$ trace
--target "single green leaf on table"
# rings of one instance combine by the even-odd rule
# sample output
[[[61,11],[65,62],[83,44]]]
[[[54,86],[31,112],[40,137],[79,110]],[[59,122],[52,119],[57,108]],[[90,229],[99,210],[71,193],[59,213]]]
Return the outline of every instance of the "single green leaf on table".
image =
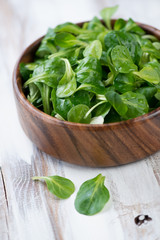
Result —
[[[128,109],[127,105],[124,103],[121,97],[122,96],[117,93],[113,91],[109,91],[106,93],[106,97],[109,103],[110,103],[120,116],[124,116],[126,113]]]
[[[99,175],[92,179],[88,180],[82,184],[77,194],[75,201],[75,207],[78,212],[85,215],[93,215],[99,212],[103,209],[105,205],[108,201],[110,197],[109,191],[108,190],[105,186],[104,183],[105,177],[100,174]]]
[[[59,47],[66,48],[74,46],[74,45],[87,46],[87,43],[83,42],[79,40],[73,35],[69,33],[63,32],[59,33],[57,33],[55,37],[55,44],[59,46]]]
[[[99,59],[101,58],[102,52],[102,45],[100,41],[99,40],[95,40],[89,44],[85,49],[83,52],[84,57],[93,57]]]
[[[125,105],[126,104],[128,109],[124,117],[126,119],[128,119],[135,118],[144,114],[148,113],[149,109],[148,103],[144,95],[143,95],[139,93],[129,92],[127,92],[123,94],[122,93],[121,98]]]
[[[62,98],[71,96],[75,91],[77,86],[76,78],[75,77],[75,73],[74,73],[70,64],[68,60],[69,59],[61,59],[65,62],[65,66],[66,68],[65,73],[61,80],[59,82],[59,84],[58,84],[56,93],[57,97]]]
[[[156,62],[151,62],[147,64],[138,72],[134,72],[134,74],[147,81],[151,83],[156,84],[160,83],[160,63]]]
[[[112,49],[111,54],[111,58],[114,66],[116,70],[122,73],[128,73],[134,71],[135,71],[137,70],[137,66],[134,64],[132,59],[127,48],[123,46],[118,45]]]
[[[108,29],[112,29],[111,24],[111,18],[117,10],[118,9],[118,5],[117,5],[113,7],[108,7],[101,10],[100,14],[105,23],[108,28]]]
[[[71,108],[69,112],[68,111],[67,120],[71,122],[82,123],[88,123],[86,124],[90,123],[91,119],[91,114],[88,114],[86,118],[86,114],[89,110],[89,107],[83,104],[79,104]]]
[[[72,195],[75,190],[75,187],[72,181],[66,178],[58,176],[54,175],[56,176],[40,176],[42,177],[36,176],[31,179],[36,180],[44,180],[46,182],[48,190],[53,194],[59,198],[63,199],[67,199],[68,198]]]

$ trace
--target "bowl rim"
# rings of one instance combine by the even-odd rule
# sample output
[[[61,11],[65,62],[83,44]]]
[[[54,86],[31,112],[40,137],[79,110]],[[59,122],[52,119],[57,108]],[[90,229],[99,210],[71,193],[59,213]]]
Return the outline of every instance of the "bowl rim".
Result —
[[[45,35],[43,35],[27,46],[22,52],[16,63],[13,71],[12,82],[15,95],[18,101],[20,101],[26,109],[27,110],[33,114],[37,115],[40,118],[50,123],[58,125],[63,125],[63,127],[70,127],[77,128],[75,127],[94,129],[98,130],[97,129],[117,127],[125,127],[130,124],[133,125],[139,123],[141,123],[155,117],[159,114],[160,114],[160,107],[157,108],[150,112],[132,119],[125,120],[118,122],[109,123],[97,124],[91,124],[77,123],[64,120],[61,120],[54,117],[45,113],[37,108],[29,102],[24,93],[22,87],[22,83],[19,70],[19,65],[21,62],[22,58],[36,46],[38,45]],[[149,25],[137,22],[136,23],[145,30],[156,36],[160,41],[160,30],[156,28]],[[75,24],[81,25],[86,22],[88,22],[89,21],[85,21],[83,22],[77,23]],[[112,19],[112,25],[116,20],[118,19]]]

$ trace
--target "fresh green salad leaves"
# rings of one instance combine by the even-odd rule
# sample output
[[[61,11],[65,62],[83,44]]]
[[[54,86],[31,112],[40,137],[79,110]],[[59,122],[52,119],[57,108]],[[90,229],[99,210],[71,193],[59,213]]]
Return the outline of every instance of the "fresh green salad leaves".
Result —
[[[42,176],[40,177],[36,176],[31,179],[36,180],[44,180],[46,182],[48,190],[53,194],[59,198],[63,199],[67,199],[68,198],[72,195],[75,190],[75,187],[72,181],[66,178],[55,175],[56,176]]]
[[[123,46],[119,45],[118,45],[114,47],[111,52],[111,56],[112,62],[117,72],[123,73],[127,73],[132,72],[137,70],[137,66],[134,64],[129,52],[127,48]]]
[[[93,124],[100,124],[131,119],[147,113],[160,105],[160,41],[154,36],[147,33],[130,18],[128,21],[121,19],[117,19],[114,24],[111,24],[111,18],[118,8],[118,6],[102,9],[101,12],[102,22],[95,16],[90,22],[86,22],[80,26],[69,22],[64,23],[57,26],[53,29],[49,28],[39,47],[36,52],[34,61],[30,63],[21,63],[19,67],[23,82],[24,91],[29,101],[36,107],[48,114],[59,119],[78,123]]]
[[[95,177],[95,178],[85,181],[81,186],[77,194],[75,201],[75,207],[78,212],[85,215],[93,215],[101,211],[110,198],[110,195],[108,189],[104,186],[105,177],[100,174]],[[70,197],[74,192],[75,191],[75,187],[72,181],[66,178],[60,176],[54,175],[56,176],[43,176],[39,177],[39,176],[32,177],[32,180],[37,180],[41,181],[41,180],[46,182],[48,190],[54,195],[61,199],[66,199]]]
[[[110,197],[109,191],[108,190],[105,186],[104,183],[105,177],[100,174],[99,175],[92,179],[88,180],[82,184],[77,194],[75,202],[75,207],[78,212],[85,215],[93,215],[101,211],[106,203],[107,203]]]

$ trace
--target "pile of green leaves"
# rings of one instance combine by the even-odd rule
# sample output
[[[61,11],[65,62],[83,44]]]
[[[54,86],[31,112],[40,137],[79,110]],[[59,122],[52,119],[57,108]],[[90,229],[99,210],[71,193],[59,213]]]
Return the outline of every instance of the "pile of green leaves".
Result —
[[[154,36],[147,33],[130,18],[127,22],[122,19],[116,20],[113,27],[111,25],[111,18],[118,7],[104,8],[100,13],[103,20],[104,24],[95,16],[90,22],[83,23],[82,27],[69,22],[59,25],[53,29],[49,29],[35,54],[35,59],[33,63],[24,64],[20,63],[20,72],[24,81],[24,90],[29,101],[35,106],[46,113],[59,119],[78,123],[99,124],[131,119],[147,113],[160,106],[160,41]]]

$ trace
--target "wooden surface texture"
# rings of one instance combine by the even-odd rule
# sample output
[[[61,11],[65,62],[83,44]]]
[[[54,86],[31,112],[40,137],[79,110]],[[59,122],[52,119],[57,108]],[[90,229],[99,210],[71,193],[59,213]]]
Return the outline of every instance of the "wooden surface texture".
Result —
[[[33,41],[45,33],[48,27],[53,27],[57,24],[67,21],[79,22],[91,19],[94,15],[98,15],[99,10],[106,6],[113,5],[119,3],[121,7],[115,17],[122,17],[126,19],[130,17],[136,20],[156,27],[160,29],[160,18],[159,14],[160,4],[159,0],[141,0],[130,1],[124,0],[120,1],[116,0],[109,1],[99,0],[86,0],[76,1],[70,0],[66,1],[62,0],[7,0],[0,0],[0,104],[0,191],[0,240],[100,240],[160,240],[160,152],[157,153],[139,162],[118,167],[106,168],[94,168],[81,167],[62,162],[40,151],[24,134],[19,123],[13,95],[12,82],[12,74],[15,63],[23,50]],[[105,183],[111,194],[111,200],[105,207],[101,213],[91,217],[81,215],[77,213],[74,207],[74,200],[79,187],[84,181],[97,175],[100,173],[107,177]],[[75,183],[76,189],[75,193],[67,200],[59,200],[48,192],[46,187],[43,183],[31,181],[31,177],[37,175],[56,175],[54,174],[69,178]],[[153,219],[146,224],[139,226],[135,224],[134,219],[138,214],[144,214],[149,216]]]

